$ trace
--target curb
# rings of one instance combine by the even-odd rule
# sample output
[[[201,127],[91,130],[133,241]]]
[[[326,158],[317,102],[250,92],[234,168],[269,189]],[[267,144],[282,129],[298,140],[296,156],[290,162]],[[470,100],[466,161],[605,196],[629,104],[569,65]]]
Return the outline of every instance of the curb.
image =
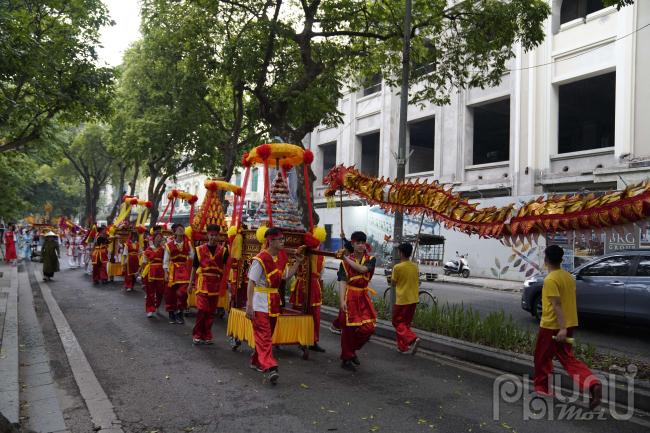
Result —
[[[413,329],[421,339],[420,347],[430,351],[439,353],[454,357],[458,359],[520,376],[533,377],[533,357],[531,356],[493,348],[425,331]],[[621,386],[626,382],[626,378],[597,370],[593,370],[597,376],[607,378],[610,385],[610,392],[614,392],[614,400],[616,404],[625,407],[629,404],[637,410],[650,413],[650,384],[635,382],[633,394],[627,387]],[[378,319],[376,324],[375,335],[392,340],[396,340],[396,333],[391,323],[385,320]],[[562,387],[567,390],[572,390],[573,382],[570,376],[561,368],[560,364],[555,362],[555,371],[562,373]],[[321,305],[321,318],[332,322],[338,315],[338,309]],[[605,397],[605,389],[602,389]]]
[[[41,281],[42,277],[41,271],[33,271],[50,314],[58,333],[65,352],[77,386],[89,412],[96,431],[100,433],[124,433],[121,427],[121,423],[115,413],[113,406],[94,373],[76,337],[47,284]]]
[[[0,290],[0,293],[7,293],[6,311],[3,329],[2,342],[2,346],[0,346],[0,384],[2,384],[2,390],[0,390],[0,411],[8,421],[16,426],[19,424],[19,391],[20,387],[19,382],[18,322],[18,271],[17,267],[11,267],[11,280],[10,287],[5,290]]]

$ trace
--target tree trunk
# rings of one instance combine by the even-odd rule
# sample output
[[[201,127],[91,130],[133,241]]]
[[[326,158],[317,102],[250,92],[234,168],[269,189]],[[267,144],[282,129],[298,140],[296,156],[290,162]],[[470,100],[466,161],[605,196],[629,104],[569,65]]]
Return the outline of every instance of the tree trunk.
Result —
[[[165,183],[169,176],[164,176],[158,179],[154,177],[150,177],[148,188],[148,200],[152,202],[152,206],[150,210],[150,226],[156,225],[159,215],[159,208],[161,200],[166,188]],[[157,171],[150,169],[150,173]]]
[[[95,223],[95,216],[93,212],[92,205],[92,197],[90,183],[90,179],[84,179],[85,195],[85,217],[86,223],[90,226]]]
[[[129,184],[130,189],[129,191],[129,195],[132,196],[135,194],[136,186],[139,175],[140,164],[138,163],[137,162],[134,168],[133,176],[131,181]]]
[[[127,192],[124,190],[125,184],[125,179],[127,167],[123,162],[118,163],[119,169],[119,179],[117,191],[117,197],[112,208],[110,213],[107,219],[109,224],[113,224],[112,223],[122,202],[123,195]]]

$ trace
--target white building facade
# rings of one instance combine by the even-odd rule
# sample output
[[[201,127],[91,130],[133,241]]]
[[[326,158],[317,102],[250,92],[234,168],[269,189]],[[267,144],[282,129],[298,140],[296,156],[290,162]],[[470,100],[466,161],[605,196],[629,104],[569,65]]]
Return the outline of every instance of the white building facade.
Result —
[[[650,2],[641,1],[620,10],[587,0],[551,0],[552,14],[545,24],[547,36],[540,46],[528,53],[515,46],[516,56],[498,88],[458,90],[448,106],[410,106],[408,112],[407,151],[407,177],[435,180],[486,206],[516,202],[544,193],[612,190],[645,179],[650,173]],[[313,167],[317,177],[315,195],[321,218],[334,237],[340,232],[338,209],[324,209],[322,178],[334,164],[354,165],[367,175],[395,178],[399,114],[399,89],[378,85],[347,94],[338,102],[345,121],[336,127],[320,127],[307,137],[307,144],[315,153]],[[453,257],[453,251],[468,253],[475,275],[496,276],[493,268],[499,267],[499,278],[524,279],[516,268],[500,272],[513,252],[495,242],[443,231],[447,239],[447,256]],[[364,228],[363,211],[347,209],[344,215],[344,233]],[[347,199],[343,206],[360,207],[362,203]]]

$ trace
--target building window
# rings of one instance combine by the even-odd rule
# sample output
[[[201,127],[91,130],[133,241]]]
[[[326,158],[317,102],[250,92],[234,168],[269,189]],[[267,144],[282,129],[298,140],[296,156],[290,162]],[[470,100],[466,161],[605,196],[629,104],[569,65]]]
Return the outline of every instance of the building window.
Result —
[[[362,95],[365,96],[380,92],[382,87],[382,78],[380,73],[378,73],[373,75],[362,80]]]
[[[510,99],[506,99],[474,107],[472,108],[473,118],[473,160],[472,164],[476,165],[490,163],[505,161],[509,161],[510,135]]]
[[[380,132],[369,134],[361,137],[361,172],[372,177],[377,177],[379,172],[379,158],[380,136]]]
[[[241,178],[241,173],[237,173],[235,177],[235,183],[237,186],[241,186],[242,179]]]
[[[257,192],[258,190],[258,183],[259,169],[257,168],[253,168],[252,171],[251,190],[253,192]]]
[[[614,146],[615,114],[616,72],[602,75],[559,86],[559,114],[558,137],[558,153],[564,153],[610,147]]]
[[[584,18],[588,15],[604,8],[603,0],[563,0],[560,15],[560,23],[563,24],[579,18]]]
[[[336,164],[336,154],[337,146],[336,142],[324,144],[319,146],[321,152],[322,158],[322,179],[326,176],[330,169],[332,169]]]
[[[434,170],[434,147],[435,119],[432,118],[421,121],[410,123],[408,127],[409,136],[408,165],[408,173],[414,173],[429,172]]]

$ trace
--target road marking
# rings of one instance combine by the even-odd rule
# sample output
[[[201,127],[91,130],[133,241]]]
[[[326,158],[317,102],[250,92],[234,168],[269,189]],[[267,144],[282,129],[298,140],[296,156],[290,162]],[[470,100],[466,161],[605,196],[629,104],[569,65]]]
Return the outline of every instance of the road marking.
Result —
[[[42,274],[37,269],[34,273],[51,316],[58,332],[77,385],[89,411],[91,419],[95,426],[99,428],[98,433],[124,433],[121,427],[121,423],[116,416],[113,406],[95,375],[85,355],[58,304],[54,298],[48,285],[42,281]]]

